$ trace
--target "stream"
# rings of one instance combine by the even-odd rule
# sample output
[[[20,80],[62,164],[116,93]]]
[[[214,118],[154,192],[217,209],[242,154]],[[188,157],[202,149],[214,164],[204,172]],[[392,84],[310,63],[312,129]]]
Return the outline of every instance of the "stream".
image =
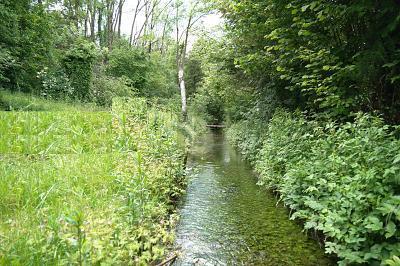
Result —
[[[256,185],[256,178],[250,167],[228,143],[222,131],[212,130],[201,138],[193,147],[188,159],[188,175],[189,181],[186,195],[183,200],[180,209],[181,219],[177,228],[175,246],[181,253],[173,265],[322,265],[334,265],[316,241],[311,239],[302,231],[302,226],[290,220],[287,209],[277,204],[277,200],[272,194]]]

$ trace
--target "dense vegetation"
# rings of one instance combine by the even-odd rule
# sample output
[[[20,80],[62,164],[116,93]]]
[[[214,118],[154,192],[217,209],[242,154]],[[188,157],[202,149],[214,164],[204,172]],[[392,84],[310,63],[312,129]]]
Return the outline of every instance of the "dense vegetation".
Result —
[[[324,232],[326,252],[337,254],[345,265],[353,263],[370,263],[383,260],[399,254],[399,243],[398,222],[400,218],[399,175],[400,170],[399,163],[400,146],[397,128],[394,132],[378,118],[360,114],[353,123],[340,124],[334,123],[323,123],[313,120],[307,120],[305,116],[298,113],[294,114],[279,110],[273,117],[264,132],[259,134],[248,135],[248,123],[239,123],[232,126],[229,131],[230,138],[254,164],[259,174],[259,184],[279,192],[280,198],[292,211],[292,219],[302,219],[306,230]]]
[[[161,111],[147,105],[145,100],[137,98],[132,100],[120,99],[114,101],[112,112],[102,111],[64,110],[60,105],[57,111],[27,112],[1,112],[0,168],[1,172],[1,226],[0,265],[32,264],[37,265],[49,264],[92,263],[123,264],[131,262],[146,263],[162,259],[166,254],[166,246],[173,241],[172,229],[176,220],[176,215],[172,215],[175,201],[183,191],[185,182],[183,164],[185,147],[183,138],[177,131],[177,116],[167,111]]]
[[[176,204],[185,187],[184,165],[188,141],[195,133],[192,127],[195,123],[192,117],[183,125],[179,114],[178,59],[185,56],[187,43],[179,36],[175,40],[172,34],[173,28],[187,36],[193,24],[187,25],[186,19],[195,20],[200,13],[192,6],[180,1],[138,0],[129,35],[121,31],[122,18],[126,11],[125,0],[6,0],[0,2],[0,134],[0,265],[32,265],[145,264],[161,262],[167,255],[174,238],[173,229],[177,219],[175,212]]]
[[[253,164],[259,173],[259,184],[277,192],[280,198],[291,210],[291,218],[302,220],[307,231],[320,232],[324,237],[326,252],[336,254],[341,265],[358,264],[376,265],[395,262],[400,253],[400,179],[400,148],[398,123],[400,110],[399,76],[400,7],[396,1],[304,1],[252,0],[246,1],[226,0],[215,0],[215,5],[225,19],[225,34],[221,37],[210,36],[200,39],[194,46],[190,59],[201,63],[201,68],[191,73],[196,92],[192,100],[193,107],[206,114],[205,118],[210,122],[223,122],[229,126],[228,133],[229,138]]]
[[[177,133],[178,121],[187,119],[186,96],[189,102],[189,113],[200,115],[210,124],[226,123],[229,138],[258,171],[260,185],[275,191],[292,212],[291,218],[301,220],[306,230],[323,236],[326,252],[338,255],[339,264],[398,265],[400,252],[400,131],[400,6],[396,0],[377,1],[277,0],[218,0],[202,1],[136,0],[130,34],[124,33],[121,27],[126,0],[5,0],[0,2],[0,98],[1,119],[0,160],[1,175],[0,264],[45,264],[98,263],[117,264],[158,262],[165,253],[165,245],[172,241],[169,229],[174,224],[173,204],[183,189],[183,137]],[[189,36],[195,25],[210,8],[210,4],[221,13],[225,23],[223,33],[214,30],[201,32],[188,56]],[[179,101],[183,115],[179,118]]]
[[[118,96],[138,96],[171,98],[178,94],[176,87],[176,73],[174,40],[170,37],[172,18],[167,21],[162,35],[155,26],[164,22],[158,18],[166,12],[159,7],[150,14],[153,18],[143,24],[144,31],[137,32],[136,43],[131,43],[126,36],[123,36],[115,23],[122,15],[122,8],[124,1],[102,1],[98,0],[86,1],[53,1],[9,0],[0,2],[0,10],[2,18],[0,25],[0,88],[12,91],[33,93],[47,98],[96,103],[102,106],[111,106],[112,98]],[[146,1],[145,5],[162,5],[161,1]],[[131,25],[137,27],[142,25]]]

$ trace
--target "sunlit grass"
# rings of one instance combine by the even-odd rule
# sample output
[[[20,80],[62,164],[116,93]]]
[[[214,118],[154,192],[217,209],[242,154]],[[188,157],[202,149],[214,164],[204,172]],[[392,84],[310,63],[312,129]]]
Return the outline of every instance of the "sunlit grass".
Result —
[[[94,152],[99,153],[110,152],[112,147],[111,120],[111,114],[108,112],[81,112],[75,111],[49,112],[0,112],[0,119],[2,122],[0,125],[0,134],[2,137],[0,140],[0,153],[31,153],[35,154],[76,153]]]
[[[45,99],[40,97],[28,94],[15,92],[11,92],[4,90],[0,89],[0,110],[11,111],[71,111],[100,111],[105,109],[97,106],[93,103],[81,103],[74,101],[58,101]]]
[[[177,116],[147,106],[143,99],[117,101],[112,112],[98,111],[63,110],[62,104],[57,111],[31,112],[0,112],[0,265],[20,264],[28,265],[81,264],[103,263],[108,264],[145,263],[160,260],[165,254],[165,246],[174,239],[168,229],[176,219],[169,215],[173,209],[173,201],[183,192],[182,187],[184,181],[182,160],[184,147],[176,130]]]

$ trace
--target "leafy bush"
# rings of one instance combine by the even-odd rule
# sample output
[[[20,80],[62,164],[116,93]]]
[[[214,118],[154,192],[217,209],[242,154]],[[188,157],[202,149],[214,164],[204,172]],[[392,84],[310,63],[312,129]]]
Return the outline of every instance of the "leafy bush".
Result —
[[[222,122],[224,116],[223,103],[221,98],[218,94],[218,90],[210,89],[210,87],[204,86],[199,89],[195,97],[192,102],[193,108],[199,113],[203,115],[205,120],[210,124],[218,124]]]
[[[148,56],[141,50],[137,48],[134,48],[128,45],[121,44],[120,46],[114,48],[107,56],[108,62],[106,70],[107,74],[113,77],[119,78],[124,77],[129,81],[129,86],[138,89],[140,93],[146,87],[148,75],[149,65]]]
[[[3,0],[0,4],[0,30],[1,34],[0,43],[0,78],[0,86],[12,90],[17,91],[32,92],[40,86],[40,82],[37,78],[37,73],[45,66],[50,66],[54,63],[55,47],[55,40],[58,34],[58,29],[55,24],[57,18],[50,12],[43,11],[43,6],[38,5],[31,1],[25,1]]]
[[[38,92],[38,94],[47,98],[58,99],[68,99],[73,97],[74,92],[74,88],[73,88],[69,79],[64,72],[60,69],[56,70],[52,74],[46,66],[38,73],[37,77],[41,80],[43,88]]]
[[[238,70],[243,70],[245,78],[256,90],[262,93],[266,87],[274,90],[281,103],[292,110],[299,108],[310,111],[323,112],[337,119],[346,119],[354,112],[362,110],[379,110],[390,123],[399,123],[400,95],[397,90],[400,79],[399,47],[392,44],[399,43],[399,17],[400,5],[395,1],[334,1],[300,0],[289,1],[275,0],[259,0],[237,1],[215,1],[226,21],[227,40],[224,46],[233,51],[233,60]]]
[[[176,72],[176,63],[175,54],[162,54],[157,52],[153,52],[149,58],[149,70],[146,87],[142,90],[142,94],[146,96],[153,97],[164,98],[172,98],[180,95],[177,87]]]
[[[100,106],[104,106],[111,107],[113,98],[118,97],[134,97],[135,93],[134,89],[128,86],[129,81],[123,77],[119,78],[115,78],[103,75],[99,74],[101,75],[96,76],[92,83],[90,94],[91,100]]]
[[[72,46],[65,54],[63,58],[63,64],[66,73],[70,81],[72,86],[75,90],[76,96],[79,100],[87,100],[89,95],[91,82],[93,73],[93,65],[95,61],[96,55],[96,48],[94,44],[85,40],[77,40]]]
[[[13,58],[9,50],[2,48],[0,45],[0,85],[1,87],[5,86],[3,84],[10,82],[10,79],[6,76],[8,76],[7,73],[10,69],[11,68],[16,65],[15,58]]]
[[[381,119],[360,113],[353,123],[338,125],[332,122],[322,125],[315,121],[308,121],[302,116],[279,111],[274,116],[269,124],[264,144],[259,154],[259,160],[256,161],[257,169],[260,174],[259,184],[278,191],[283,202],[294,211],[292,219],[299,218],[305,221],[305,229],[321,230],[327,236],[326,252],[337,254],[341,260],[340,265],[359,263],[378,263],[400,253],[400,234],[398,228],[400,224],[400,164],[400,142],[395,136],[397,128],[391,128],[383,123]]]
[[[263,132],[261,128],[254,126],[258,124],[245,120],[244,120],[232,125],[229,129],[227,133],[227,137],[230,142],[240,151],[244,158],[252,163],[254,163],[258,158],[259,151],[262,147],[263,143]]]

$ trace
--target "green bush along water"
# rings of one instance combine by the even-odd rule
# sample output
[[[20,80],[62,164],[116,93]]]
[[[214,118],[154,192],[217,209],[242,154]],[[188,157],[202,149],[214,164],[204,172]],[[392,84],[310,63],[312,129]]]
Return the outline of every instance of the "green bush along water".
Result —
[[[63,104],[43,102],[44,109],[51,105],[50,111],[36,112],[0,112],[0,265],[66,265],[109,264],[113,265],[132,264],[145,264],[159,261],[166,256],[168,245],[173,242],[172,229],[178,216],[174,213],[176,199],[182,194],[185,182],[183,164],[185,147],[183,138],[178,132],[176,115],[167,111],[161,111],[147,105],[144,99],[119,99],[114,100],[112,111],[82,111],[81,107],[63,109]]]
[[[326,236],[325,243],[326,252],[339,255],[339,265],[360,264],[376,265],[391,263],[388,259],[393,258],[392,264],[400,253],[400,179],[400,142],[398,138],[399,130],[397,126],[389,127],[379,118],[364,114],[358,114],[354,121],[339,125],[333,122],[328,123],[308,120],[302,115],[278,110],[266,127],[249,129],[250,123],[243,121],[229,128],[229,138],[254,164],[259,174],[259,185],[278,191],[280,198],[292,211],[291,218],[304,220],[304,229],[312,231],[320,231]]]

